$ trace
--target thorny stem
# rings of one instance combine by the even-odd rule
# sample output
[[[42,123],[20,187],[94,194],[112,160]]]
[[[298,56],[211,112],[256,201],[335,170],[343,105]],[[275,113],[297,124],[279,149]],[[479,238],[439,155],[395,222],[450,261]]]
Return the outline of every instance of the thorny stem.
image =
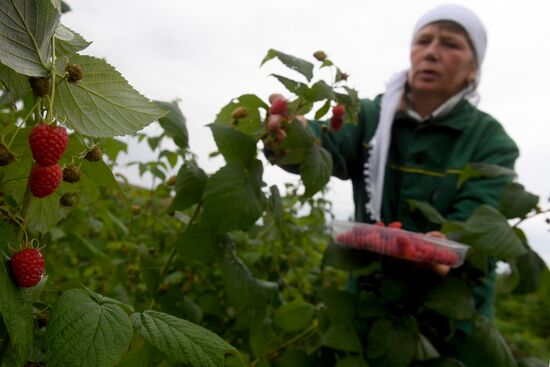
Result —
[[[171,252],[161,271],[160,278],[161,282],[166,275],[168,268],[176,253],[177,250],[175,246],[171,251]],[[184,233],[191,225],[196,219],[202,207],[202,202],[199,202],[189,222],[185,228]],[[148,309],[152,309],[155,304],[160,288],[160,283],[156,290],[150,305]]]
[[[283,351],[287,348],[297,343],[302,340],[307,338],[317,331],[319,327],[319,323],[317,319],[316,319],[309,328],[305,330],[301,333],[290,339],[279,346],[272,351],[268,353],[267,360],[271,360],[275,358]],[[251,364],[252,367],[255,367],[260,361],[260,359],[255,359]]]

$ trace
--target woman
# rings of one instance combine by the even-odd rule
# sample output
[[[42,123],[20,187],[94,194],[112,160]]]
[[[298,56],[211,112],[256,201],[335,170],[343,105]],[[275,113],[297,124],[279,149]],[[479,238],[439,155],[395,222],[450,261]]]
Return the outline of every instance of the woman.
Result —
[[[420,212],[410,209],[409,200],[430,202],[446,219],[464,221],[481,205],[497,206],[501,192],[512,178],[508,176],[475,178],[458,185],[461,171],[472,163],[493,164],[513,170],[518,151],[516,145],[494,118],[474,107],[478,100],[477,89],[486,48],[486,31],[478,17],[468,9],[455,5],[444,5],[431,10],[420,19],[414,29],[411,45],[409,69],[395,75],[388,84],[384,94],[372,100],[362,100],[358,123],[345,125],[339,132],[320,133],[321,124],[311,123],[307,126],[319,135],[323,146],[332,154],[334,176],[352,181],[356,220],[363,222],[382,221],[386,223],[399,220],[406,230],[423,233],[437,230],[439,225],[429,222]],[[494,316],[494,270],[489,272],[490,276],[475,289],[477,310],[491,320]],[[433,268],[439,275],[446,275],[450,269],[446,265]]]

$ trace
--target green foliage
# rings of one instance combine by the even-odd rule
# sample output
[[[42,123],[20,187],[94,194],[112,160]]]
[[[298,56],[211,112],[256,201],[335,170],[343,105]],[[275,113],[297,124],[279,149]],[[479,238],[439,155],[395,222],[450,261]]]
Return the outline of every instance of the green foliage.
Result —
[[[59,22],[62,9],[68,9],[60,0],[8,1],[0,13],[0,133],[16,161],[0,168],[0,244],[5,259],[21,246],[41,246],[47,263],[47,275],[39,285],[28,291],[15,286],[6,260],[0,268],[0,364],[19,366],[30,363],[52,366],[225,366],[461,366],[459,360],[472,359],[474,365],[530,366],[539,363],[528,355],[542,357],[548,328],[541,316],[548,308],[548,268],[530,247],[526,236],[519,227],[524,221],[545,211],[538,207],[538,198],[515,182],[504,192],[499,210],[483,205],[465,222],[448,221],[426,202],[409,203],[450,236],[472,246],[466,263],[443,278],[408,262],[333,244],[327,224],[331,218],[331,204],[324,199],[323,190],[332,173],[332,158],[298,116],[309,113],[323,119],[334,104],[345,104],[345,123],[355,123],[359,104],[357,92],[345,85],[346,75],[327,58],[317,67],[335,69],[333,81],[315,79],[314,63],[271,49],[261,63],[276,59],[305,78],[301,82],[282,75],[273,75],[292,95],[280,126],[286,136],[283,141],[268,128],[270,105],[257,96],[246,93],[224,105],[209,128],[226,164],[211,174],[201,168],[190,150],[186,120],[176,102],[152,102],[132,88],[122,76],[104,60],[79,54],[91,43]],[[68,127],[70,145],[59,162],[61,168],[73,163],[83,172],[78,183],[63,182],[52,195],[42,199],[32,197],[27,183],[33,161],[28,142],[29,130],[42,120]],[[163,130],[158,136],[135,135],[139,141],[145,140],[156,158],[148,162],[132,162],[142,175],[150,173],[154,182],[149,190],[130,185],[122,174],[113,175],[119,154],[128,147],[112,136],[134,133],[156,120]],[[476,310],[476,291],[490,274],[488,258],[508,261],[512,271],[500,288],[507,292],[498,315],[506,337]],[[261,145],[271,161],[300,173],[301,184],[288,184],[284,190],[263,181],[264,167],[257,148]],[[461,176],[461,185],[465,180],[511,173],[499,167],[470,165]],[[28,75],[50,78],[50,90],[41,98],[29,89]],[[526,342],[519,335],[510,315],[517,309],[533,333]],[[71,62],[83,66],[84,79],[70,82],[63,68]],[[95,145],[103,150],[105,160],[90,162],[84,156]],[[59,198],[70,191],[79,197],[74,207],[61,207]],[[475,356],[463,355],[454,349],[457,342],[475,352]],[[519,294],[532,300],[536,311],[519,302]],[[472,326],[470,338],[463,339],[463,324]],[[167,138],[178,148],[173,152],[164,147]],[[320,134],[334,134],[329,126],[324,125]],[[532,341],[529,353],[518,352]],[[507,219],[517,219],[512,227]]]

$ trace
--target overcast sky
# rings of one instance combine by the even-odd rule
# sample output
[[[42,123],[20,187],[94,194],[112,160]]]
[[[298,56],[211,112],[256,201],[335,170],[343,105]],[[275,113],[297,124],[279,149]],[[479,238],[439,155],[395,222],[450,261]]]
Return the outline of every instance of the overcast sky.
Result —
[[[361,97],[372,98],[383,91],[386,80],[394,73],[407,67],[411,32],[416,20],[427,10],[447,2],[434,0],[289,0],[269,1],[247,0],[209,0],[193,1],[171,0],[67,0],[73,11],[62,16],[62,22],[94,43],[83,53],[105,58],[121,72],[136,89],[151,99],[162,100],[180,99],[179,105],[187,119],[191,148],[198,155],[201,166],[210,173],[222,164],[221,159],[208,159],[208,154],[216,149],[210,131],[205,125],[212,122],[219,109],[233,98],[246,93],[253,93],[266,100],[269,93],[285,91],[269,73],[283,71],[274,60],[260,69],[259,65],[268,50],[272,48],[313,61],[311,54],[320,48],[342,69],[351,75],[349,83],[358,90]],[[488,28],[488,47],[482,71],[480,108],[497,118],[520,147],[521,155],[516,167],[520,181],[529,190],[541,196],[543,203],[547,208],[550,191],[550,119],[549,106],[550,64],[550,0],[501,1],[455,0],[476,12]],[[346,219],[353,211],[350,183],[332,179],[330,197],[334,202],[336,217]],[[542,219],[526,223],[523,227],[535,248],[550,264],[550,234]],[[264,179],[269,185],[297,179],[275,167],[266,167]],[[149,160],[153,157],[144,149],[132,147],[127,160]],[[130,170],[129,175],[134,182],[139,182],[138,176]],[[154,134],[159,131],[153,127],[145,130]]]

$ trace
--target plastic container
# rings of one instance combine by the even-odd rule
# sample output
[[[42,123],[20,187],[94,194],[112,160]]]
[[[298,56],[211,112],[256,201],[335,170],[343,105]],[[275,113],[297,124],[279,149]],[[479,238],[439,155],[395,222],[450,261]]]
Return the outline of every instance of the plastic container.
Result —
[[[400,229],[362,223],[335,220],[332,225],[333,235],[334,240],[339,244],[344,246],[367,250],[381,254],[417,262],[424,262],[449,265],[454,268],[462,265],[469,247],[460,243],[445,239],[412,232]]]

